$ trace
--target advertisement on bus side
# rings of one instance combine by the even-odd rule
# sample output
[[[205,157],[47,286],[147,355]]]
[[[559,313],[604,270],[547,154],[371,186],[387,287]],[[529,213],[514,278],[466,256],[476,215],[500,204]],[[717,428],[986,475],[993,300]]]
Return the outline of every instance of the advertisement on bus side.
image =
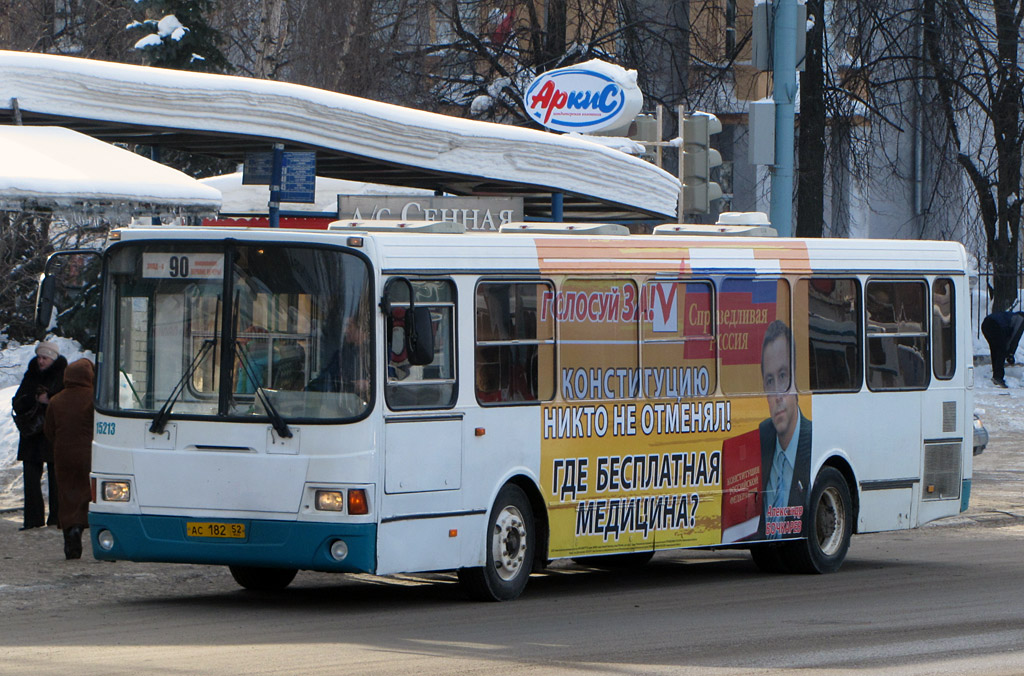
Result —
[[[542,485],[548,505],[551,529],[550,556],[575,556],[778,539],[801,536],[811,460],[811,397],[796,394],[793,361],[801,357],[792,340],[789,284],[785,279],[736,276],[712,282],[695,279],[639,282],[626,278],[569,277],[540,300],[539,322],[557,321],[559,329],[558,398],[542,408]]]

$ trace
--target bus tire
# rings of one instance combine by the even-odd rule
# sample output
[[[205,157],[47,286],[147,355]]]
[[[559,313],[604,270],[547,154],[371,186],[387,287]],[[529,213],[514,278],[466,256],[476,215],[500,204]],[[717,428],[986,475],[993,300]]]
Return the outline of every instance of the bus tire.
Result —
[[[784,550],[789,567],[794,573],[823,574],[837,572],[846,558],[851,539],[853,522],[852,500],[849,487],[843,475],[834,467],[824,467],[819,473],[814,485],[808,505],[807,520],[804,525],[806,538],[786,544]]]
[[[463,568],[458,571],[458,579],[471,598],[486,601],[505,601],[517,598],[522,592],[532,571],[536,536],[533,512],[528,499],[522,489],[513,484],[506,484],[499,493],[489,515],[486,545],[486,563],[484,567]]]
[[[297,569],[286,569],[230,565],[229,569],[232,576],[239,585],[248,590],[257,591],[277,591],[286,588],[293,580],[297,573]]]
[[[575,557],[571,560],[579,565],[608,570],[626,570],[645,566],[653,557],[654,551],[641,551],[628,553],[602,555],[583,557]]]

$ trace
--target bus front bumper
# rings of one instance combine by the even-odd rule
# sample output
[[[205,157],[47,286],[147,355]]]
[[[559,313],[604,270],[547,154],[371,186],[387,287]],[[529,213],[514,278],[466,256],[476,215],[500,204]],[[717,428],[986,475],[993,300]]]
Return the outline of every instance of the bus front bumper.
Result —
[[[90,535],[94,557],[98,560],[256,566],[334,572],[375,572],[376,552],[376,524],[347,524],[249,519],[235,519],[111,514],[89,512]],[[211,523],[226,526],[211,530],[238,533],[237,525],[244,525],[244,537],[189,536],[189,530],[196,532],[196,524],[204,524],[207,532]],[[332,555],[332,546],[335,552],[346,549],[347,553],[340,561]],[[341,540],[345,547],[335,546]]]

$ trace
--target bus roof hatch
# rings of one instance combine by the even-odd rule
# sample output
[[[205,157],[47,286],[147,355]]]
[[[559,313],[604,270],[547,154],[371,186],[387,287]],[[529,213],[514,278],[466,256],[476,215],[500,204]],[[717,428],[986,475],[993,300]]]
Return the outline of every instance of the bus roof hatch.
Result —
[[[465,233],[466,229],[464,224],[452,221],[402,220],[362,220],[356,221],[340,220],[329,223],[328,230],[333,231],[391,232],[442,233],[460,234]]]
[[[619,224],[600,224],[578,223],[573,224],[556,222],[509,222],[501,225],[498,230],[502,233],[549,234],[572,235],[630,235],[629,227]]]

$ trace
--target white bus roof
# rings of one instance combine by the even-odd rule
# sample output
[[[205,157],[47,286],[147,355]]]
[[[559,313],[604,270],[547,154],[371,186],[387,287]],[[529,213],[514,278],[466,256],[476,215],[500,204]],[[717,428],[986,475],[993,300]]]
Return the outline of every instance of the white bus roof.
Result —
[[[502,233],[442,233],[345,229],[328,231],[255,228],[212,228],[152,226],[119,230],[121,239],[153,238],[184,239],[214,239],[233,238],[237,240],[299,242],[346,245],[351,237],[359,238],[362,249],[373,257],[384,272],[423,273],[465,273],[550,274],[595,273],[619,274],[625,271],[665,275],[739,272],[754,272],[760,274],[870,272],[876,274],[925,271],[948,274],[963,273],[967,267],[966,253],[961,243],[917,240],[819,239],[748,237],[625,235],[554,234]]]

